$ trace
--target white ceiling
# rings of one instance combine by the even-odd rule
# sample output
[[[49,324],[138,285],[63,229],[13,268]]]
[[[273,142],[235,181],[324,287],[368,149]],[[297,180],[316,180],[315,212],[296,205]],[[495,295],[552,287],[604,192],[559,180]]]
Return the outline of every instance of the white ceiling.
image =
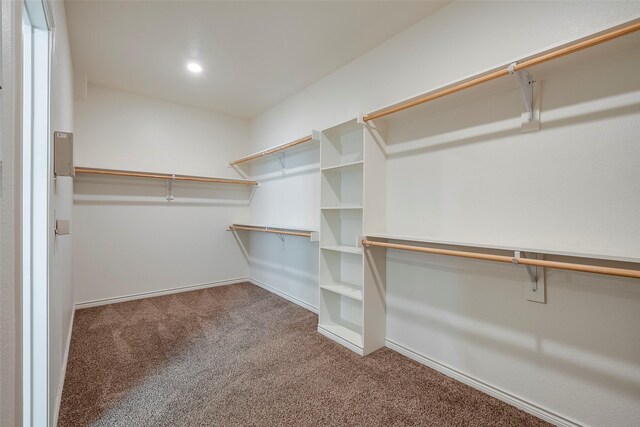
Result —
[[[344,65],[443,6],[446,2],[420,1],[185,1],[66,1],[66,9],[75,75],[86,75],[91,83],[247,118],[253,117]],[[185,67],[188,60],[200,62],[205,70],[199,75],[190,74]]]

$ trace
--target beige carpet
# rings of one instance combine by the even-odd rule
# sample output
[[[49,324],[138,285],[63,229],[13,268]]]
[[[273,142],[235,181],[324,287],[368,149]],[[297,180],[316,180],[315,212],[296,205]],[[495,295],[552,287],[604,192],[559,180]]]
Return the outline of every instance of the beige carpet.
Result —
[[[244,283],[81,310],[76,313],[59,421],[59,426],[324,426],[395,426],[412,425],[435,426],[503,426],[548,425],[538,419],[387,349],[383,349],[363,358],[318,334],[316,315],[251,284]]]

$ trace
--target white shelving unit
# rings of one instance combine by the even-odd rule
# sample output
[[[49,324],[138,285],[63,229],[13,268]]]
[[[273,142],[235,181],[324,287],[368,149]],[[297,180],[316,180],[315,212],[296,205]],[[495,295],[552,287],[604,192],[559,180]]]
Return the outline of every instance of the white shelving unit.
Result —
[[[365,124],[360,120],[353,120],[321,132],[321,170],[320,289],[319,332],[361,355],[366,355],[384,346],[385,332],[385,250],[379,248],[363,249],[360,242],[367,233],[383,233],[385,228],[385,193],[386,171],[384,131],[371,122]]]

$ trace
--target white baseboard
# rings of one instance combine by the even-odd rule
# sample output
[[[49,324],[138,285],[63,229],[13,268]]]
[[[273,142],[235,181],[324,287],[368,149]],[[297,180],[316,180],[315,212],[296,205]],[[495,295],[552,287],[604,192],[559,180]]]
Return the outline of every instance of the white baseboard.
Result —
[[[499,388],[481,381],[455,369],[420,354],[415,351],[388,339],[385,342],[386,347],[444,374],[454,379],[481,391],[482,392],[520,409],[557,426],[577,427],[581,427],[582,425],[566,418],[553,412],[523,399]]]
[[[54,420],[54,426],[58,426],[58,421],[61,403],[61,399],[65,381],[66,377],[66,371],[72,335],[74,321],[75,315],[75,307],[72,311],[66,345],[62,363],[61,376],[61,380],[56,391],[55,409]]]
[[[75,304],[75,310],[116,303],[130,301],[145,298],[161,296],[178,293],[213,287],[230,285],[245,282],[250,282],[250,278],[244,277],[243,278],[239,278],[221,281],[172,288],[156,291],[152,291],[139,293],[116,297],[102,299],[78,303]]]
[[[326,329],[320,325],[318,325],[317,332],[345,347],[357,354],[363,356],[364,354],[363,349],[357,346],[337,335]]]
[[[255,285],[275,294],[296,304],[314,313],[318,314],[318,308],[311,305],[291,295],[276,289],[258,280],[251,278],[247,280]]]

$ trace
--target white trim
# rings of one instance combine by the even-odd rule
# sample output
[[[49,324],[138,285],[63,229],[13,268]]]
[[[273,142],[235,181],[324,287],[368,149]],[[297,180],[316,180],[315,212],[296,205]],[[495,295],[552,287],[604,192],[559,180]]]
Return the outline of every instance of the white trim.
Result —
[[[575,421],[566,418],[552,411],[525,400],[493,385],[488,384],[465,373],[429,358],[417,352],[391,340],[385,339],[385,346],[417,362],[427,366],[445,375],[472,387],[482,392],[557,426],[578,427],[583,426]]]
[[[276,289],[271,286],[257,280],[249,277],[248,281],[257,286],[275,294],[308,310],[318,315],[318,308],[311,305],[306,302],[299,299],[289,294],[282,291]]]
[[[364,357],[364,352],[362,348],[350,342],[326,329],[320,325],[318,325],[317,332],[326,337],[345,347],[359,355]]]
[[[22,3],[3,1],[0,7],[0,51],[2,58],[0,65],[2,92],[0,99],[0,157],[2,165],[0,171],[0,286],[2,290],[0,301],[0,386],[2,397],[0,401],[0,424],[10,426],[22,426],[22,351],[23,343],[21,306],[20,301],[22,293],[22,241],[21,237],[22,175],[21,155],[22,151],[22,53]]]
[[[75,305],[75,309],[81,309],[129,301],[146,298],[160,296],[213,287],[237,284],[251,281],[248,277],[242,277],[244,278],[239,278],[201,284],[190,285],[172,288],[156,291],[151,291],[115,297],[101,299],[77,303]]]
[[[75,307],[72,311],[72,315],[70,321],[69,330],[67,339],[65,352],[63,357],[61,373],[62,377],[59,383],[58,388],[56,394],[56,398],[54,412],[55,410],[53,427],[58,425],[58,420],[61,403],[61,399],[65,381],[66,377],[66,371],[72,335],[74,321],[75,315]]]

